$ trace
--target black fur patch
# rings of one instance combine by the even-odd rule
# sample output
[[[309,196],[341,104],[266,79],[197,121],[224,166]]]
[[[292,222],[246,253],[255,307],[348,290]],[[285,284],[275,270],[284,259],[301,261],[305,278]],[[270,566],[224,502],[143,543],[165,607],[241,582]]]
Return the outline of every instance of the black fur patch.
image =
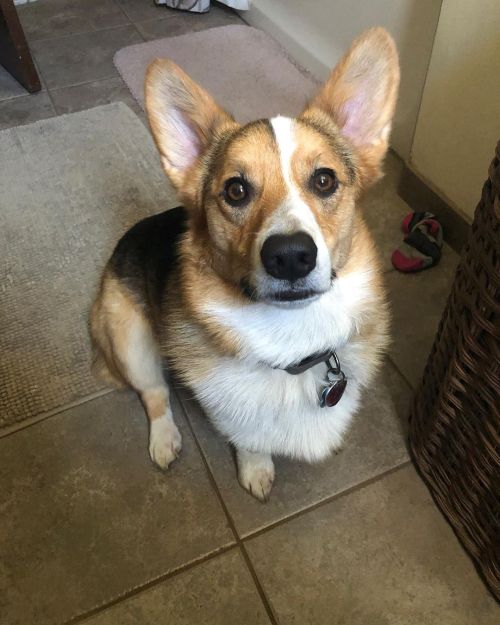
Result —
[[[174,270],[178,260],[178,244],[183,234],[187,229],[187,211],[181,206],[144,219],[128,230],[118,243],[109,262],[108,266],[115,276],[124,282],[134,294],[138,295],[146,302],[157,306],[161,305],[168,276]]]

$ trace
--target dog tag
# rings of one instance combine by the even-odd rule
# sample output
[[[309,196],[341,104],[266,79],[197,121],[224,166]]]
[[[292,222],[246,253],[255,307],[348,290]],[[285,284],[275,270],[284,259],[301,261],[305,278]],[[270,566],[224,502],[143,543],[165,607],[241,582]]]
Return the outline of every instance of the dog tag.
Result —
[[[339,379],[330,382],[322,391],[320,399],[320,403],[321,407],[332,407],[336,405],[341,399],[347,385],[347,381],[343,373]]]
[[[347,380],[342,370],[337,356],[335,352],[332,352],[331,357],[326,361],[328,368],[325,381],[325,385],[320,396],[320,407],[333,407],[340,401],[347,385]]]

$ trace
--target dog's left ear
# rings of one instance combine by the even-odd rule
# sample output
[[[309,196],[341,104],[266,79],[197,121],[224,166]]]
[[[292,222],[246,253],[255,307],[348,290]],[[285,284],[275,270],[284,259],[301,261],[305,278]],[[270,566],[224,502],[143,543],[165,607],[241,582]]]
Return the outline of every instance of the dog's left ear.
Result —
[[[378,179],[381,175],[380,166],[387,149],[392,119],[396,104],[399,82],[399,66],[397,50],[393,39],[385,29],[378,27],[364,32],[353,42],[349,50],[334,69],[324,85],[315,96],[303,114],[304,118],[319,110],[331,117],[341,132],[354,146],[358,155],[361,181],[365,186]]]
[[[145,93],[146,107],[153,136],[159,150],[164,169],[176,189],[185,195],[189,195],[190,183],[192,176],[188,176],[217,132],[226,124],[234,124],[232,117],[219,107],[209,94],[172,61],[164,59],[155,59],[148,68],[145,85]]]

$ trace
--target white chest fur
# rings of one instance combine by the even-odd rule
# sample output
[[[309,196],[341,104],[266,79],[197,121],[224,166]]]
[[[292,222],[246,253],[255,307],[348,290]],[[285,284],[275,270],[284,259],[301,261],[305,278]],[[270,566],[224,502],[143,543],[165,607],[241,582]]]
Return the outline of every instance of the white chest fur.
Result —
[[[241,356],[260,362],[264,362],[274,367],[284,367],[294,362],[298,362],[310,354],[345,345],[353,334],[359,330],[367,311],[375,304],[375,297],[370,284],[372,275],[369,270],[350,273],[346,276],[337,278],[329,291],[308,305],[296,308],[290,307],[283,308],[263,303],[251,304],[243,307],[229,306],[208,302],[203,307],[204,313],[213,318],[217,323],[230,329],[237,336]]]
[[[241,308],[233,308],[210,303],[204,306],[205,312],[236,333],[240,343],[241,358],[220,358],[208,376],[194,385],[194,391],[215,426],[236,445],[254,451],[286,455],[311,461],[319,460],[341,444],[343,436],[358,405],[361,388],[366,381],[363,359],[350,339],[357,331],[367,307],[373,305],[369,272],[358,272],[336,280],[330,292],[303,308],[280,308],[258,303]],[[330,348],[336,349],[348,381],[345,393],[337,406],[330,408],[320,408],[319,397],[326,372],[326,364],[320,364],[296,377],[274,367],[284,367],[313,353],[324,351]]]
[[[293,376],[282,370],[273,369],[267,366],[228,358],[220,361],[209,377],[198,383],[195,388],[196,395],[216,428],[235,445],[252,451],[289,456],[313,462],[322,459],[342,443],[342,438],[358,405],[361,385],[347,371],[348,381],[345,393],[337,406],[330,408],[320,408],[319,393],[327,366],[323,364],[297,376]]]

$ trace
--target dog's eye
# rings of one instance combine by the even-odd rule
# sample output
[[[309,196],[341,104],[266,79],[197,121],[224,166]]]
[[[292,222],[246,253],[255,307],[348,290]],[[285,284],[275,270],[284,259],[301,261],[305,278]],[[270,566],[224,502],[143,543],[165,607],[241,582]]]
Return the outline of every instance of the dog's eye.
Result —
[[[311,178],[311,187],[314,192],[321,197],[327,197],[333,194],[336,190],[338,186],[338,181],[333,170],[326,168],[321,168],[314,172]]]
[[[240,177],[234,177],[226,181],[224,188],[224,199],[231,205],[237,207],[244,205],[249,200],[249,189],[245,180]]]

